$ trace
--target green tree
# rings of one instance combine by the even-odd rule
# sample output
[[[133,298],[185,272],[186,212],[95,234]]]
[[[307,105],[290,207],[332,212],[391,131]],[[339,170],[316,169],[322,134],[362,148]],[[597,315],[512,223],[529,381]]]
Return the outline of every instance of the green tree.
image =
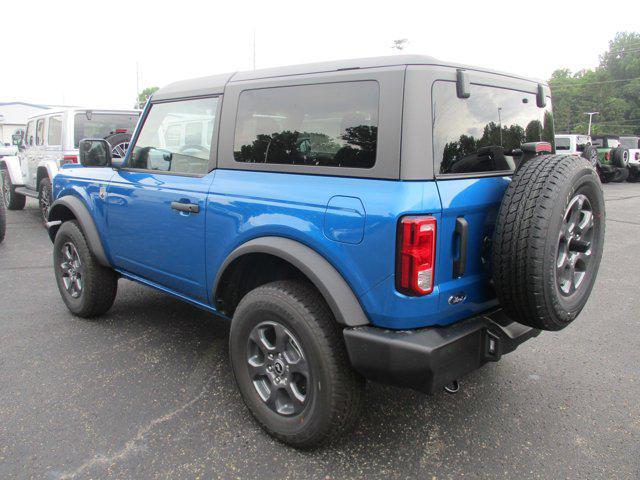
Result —
[[[160,89],[157,87],[148,87],[144,89],[143,90],[143,91],[138,94],[138,96],[136,104],[133,108],[143,108],[146,103],[151,95]]]
[[[610,41],[608,50],[600,56],[600,65],[592,70],[584,70],[573,73],[567,69],[559,69],[554,71],[549,82],[552,91],[556,132],[587,133],[589,119],[583,112],[594,111],[601,112],[593,118],[592,134],[640,134],[640,33],[628,32],[620,32]]]

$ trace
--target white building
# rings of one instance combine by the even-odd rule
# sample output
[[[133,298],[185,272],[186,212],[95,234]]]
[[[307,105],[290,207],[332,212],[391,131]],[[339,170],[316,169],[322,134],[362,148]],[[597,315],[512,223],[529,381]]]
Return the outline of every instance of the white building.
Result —
[[[11,138],[15,131],[20,128],[24,129],[27,123],[27,119],[35,115],[42,113],[47,110],[54,107],[53,105],[46,105],[34,104],[16,101],[17,102],[0,102],[0,143],[11,143]]]

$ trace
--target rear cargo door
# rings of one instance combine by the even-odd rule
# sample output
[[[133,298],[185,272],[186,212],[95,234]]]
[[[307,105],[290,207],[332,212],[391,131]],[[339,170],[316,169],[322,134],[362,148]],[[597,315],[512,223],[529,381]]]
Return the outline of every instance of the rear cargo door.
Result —
[[[491,240],[500,204],[513,172],[522,157],[521,145],[526,142],[548,141],[553,144],[553,125],[549,98],[544,107],[537,107],[536,94],[537,84],[530,82],[519,82],[518,89],[501,84],[498,77],[472,78],[468,98],[459,98],[454,81],[435,81],[432,88],[434,168],[443,210],[438,236],[438,281],[440,289],[440,311],[454,316],[473,313],[489,308],[497,302],[490,282]]]

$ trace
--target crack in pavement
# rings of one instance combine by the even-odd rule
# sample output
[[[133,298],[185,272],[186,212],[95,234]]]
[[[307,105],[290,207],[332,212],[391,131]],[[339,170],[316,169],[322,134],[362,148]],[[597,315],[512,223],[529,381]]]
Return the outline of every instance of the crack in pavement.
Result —
[[[615,219],[607,217],[606,220],[606,221],[610,221],[627,224],[631,225],[640,226],[640,222],[627,221],[623,220]]]
[[[172,419],[197,402],[206,394],[212,381],[216,374],[209,376],[200,392],[192,399],[166,414],[153,420],[146,425],[139,428],[136,436],[126,442],[123,447],[110,456],[99,454],[85,462],[73,471],[60,474],[56,477],[59,480],[70,480],[74,479],[83,472],[95,466],[105,466],[110,465],[129,456],[137,452],[142,448],[137,445],[142,440],[146,434],[158,425],[166,422]]]

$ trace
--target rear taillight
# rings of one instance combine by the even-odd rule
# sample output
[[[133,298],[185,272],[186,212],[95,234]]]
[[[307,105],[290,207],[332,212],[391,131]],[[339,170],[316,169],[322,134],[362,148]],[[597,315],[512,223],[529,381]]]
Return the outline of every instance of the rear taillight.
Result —
[[[546,142],[537,142],[535,148],[536,153],[541,153],[543,152],[548,153],[552,153],[552,146],[550,143]]]
[[[640,152],[636,152],[635,155],[635,160],[640,160]]]
[[[127,129],[116,129],[115,133],[127,133]]]
[[[64,155],[62,161],[61,159],[60,165],[73,164],[77,164],[78,162],[78,157],[74,155]]]
[[[609,152],[605,152],[604,157],[606,161],[609,161],[610,159],[610,154]]]
[[[65,155],[60,161],[60,166],[69,164],[70,163],[78,163],[78,157],[75,155]]]
[[[396,275],[396,284],[399,291],[407,295],[418,296],[429,294],[433,291],[436,236],[436,218],[427,216],[408,216],[401,219],[398,228],[398,233]]]

